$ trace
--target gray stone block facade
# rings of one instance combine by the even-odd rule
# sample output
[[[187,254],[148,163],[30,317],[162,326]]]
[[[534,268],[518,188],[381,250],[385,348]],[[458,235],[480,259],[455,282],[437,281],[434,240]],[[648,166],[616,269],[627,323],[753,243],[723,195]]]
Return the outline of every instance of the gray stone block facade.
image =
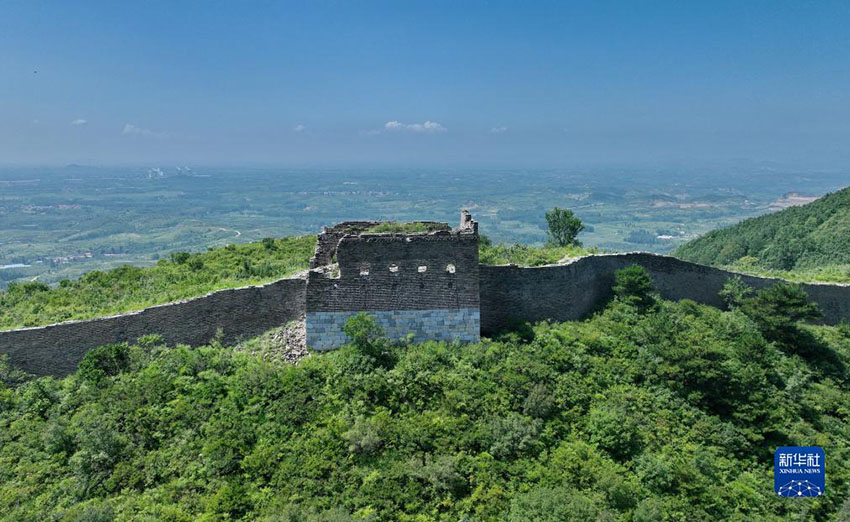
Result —
[[[390,339],[399,339],[412,333],[415,340],[478,341],[480,333],[480,304],[477,224],[467,212],[462,212],[460,225],[454,229],[443,223],[421,222],[428,231],[420,233],[368,233],[371,222],[347,222],[325,229],[319,237],[312,267],[336,258],[339,270],[319,268],[310,271],[308,278],[306,312],[307,344],[309,348],[323,350],[340,347],[348,342],[342,329],[347,319],[358,312],[366,312],[373,316]]]
[[[378,311],[368,312],[383,331],[386,338],[394,341],[411,339],[415,342],[430,340],[471,343],[480,341],[480,309],[464,309],[399,310],[391,311]],[[307,314],[307,347],[316,350],[326,350],[339,347],[349,342],[343,331],[346,321],[359,312],[312,312]]]

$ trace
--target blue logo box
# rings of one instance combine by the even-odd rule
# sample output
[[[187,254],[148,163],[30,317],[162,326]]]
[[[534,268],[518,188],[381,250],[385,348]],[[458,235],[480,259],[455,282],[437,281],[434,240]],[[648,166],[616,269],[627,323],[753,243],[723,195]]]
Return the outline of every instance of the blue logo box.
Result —
[[[777,495],[784,497],[817,497],[823,495],[825,491],[825,454],[822,447],[779,447],[774,454],[774,488]]]

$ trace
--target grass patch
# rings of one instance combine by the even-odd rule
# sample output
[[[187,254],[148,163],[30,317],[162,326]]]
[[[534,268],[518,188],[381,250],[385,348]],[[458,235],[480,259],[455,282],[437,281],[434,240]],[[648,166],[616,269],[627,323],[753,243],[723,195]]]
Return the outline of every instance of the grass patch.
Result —
[[[176,252],[168,259],[161,259],[155,266],[144,268],[127,265],[107,271],[91,271],[77,280],[62,280],[55,288],[37,281],[10,284],[6,291],[0,291],[0,329],[34,326],[75,319],[86,319],[145,308],[149,306],[202,295],[216,290],[269,282],[286,277],[307,268],[315,245],[315,235],[277,239],[268,238],[260,242],[226,246],[201,253]]]
[[[479,244],[479,263],[491,265],[514,264],[522,266],[538,266],[557,263],[563,259],[575,258],[598,253],[598,248],[588,248],[572,245],[563,247],[551,245],[546,245],[539,247],[517,244],[510,245],[504,244],[493,245],[484,237]]]
[[[789,281],[798,282],[845,283],[850,283],[850,264],[832,265],[802,269],[784,270],[767,269],[754,265],[737,263],[723,266],[721,268],[737,272],[758,276],[784,279]]]
[[[437,231],[447,231],[451,229],[446,224],[430,222],[394,222],[390,221],[381,223],[370,227],[363,232],[366,233],[388,233],[411,234],[427,233]]]

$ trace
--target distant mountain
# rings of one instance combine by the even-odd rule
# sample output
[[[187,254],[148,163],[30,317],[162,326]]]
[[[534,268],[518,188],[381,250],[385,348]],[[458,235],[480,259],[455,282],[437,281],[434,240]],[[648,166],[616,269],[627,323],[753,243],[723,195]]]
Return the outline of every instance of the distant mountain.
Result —
[[[679,258],[703,264],[751,266],[771,270],[804,270],[850,264],[850,188],[845,188],[804,205],[791,207],[778,212],[745,220],[736,225],[710,232],[679,247],[673,254]]]

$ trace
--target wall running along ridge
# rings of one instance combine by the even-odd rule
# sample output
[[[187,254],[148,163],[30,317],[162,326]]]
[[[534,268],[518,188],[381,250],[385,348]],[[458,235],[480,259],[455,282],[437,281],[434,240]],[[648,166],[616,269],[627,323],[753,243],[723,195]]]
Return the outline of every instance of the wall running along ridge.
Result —
[[[723,303],[718,294],[727,280],[736,275],[740,276],[744,283],[756,289],[772,285],[782,280],[734,273],[661,255],[646,253],[607,254],[580,258],[568,264],[529,268],[513,266],[480,266],[481,320],[482,333],[491,334],[510,325],[514,321],[538,321],[543,320],[564,321],[580,319],[600,308],[611,299],[615,271],[633,265],[639,265],[647,269],[661,297],[670,300],[690,299],[703,304],[722,308]],[[824,324],[837,324],[843,321],[850,321],[850,285],[808,283],[800,285],[821,308]]]
[[[217,291],[201,297],[147,308],[140,311],[90,320],[72,321],[50,325],[0,332],[0,354],[6,354],[13,366],[37,375],[63,376],[74,372],[87,351],[98,346],[118,342],[135,342],[138,338],[148,334],[159,334],[168,345],[182,344],[199,345],[208,343],[220,328],[225,343],[233,343],[241,339],[251,337],[300,317],[305,308],[306,294],[306,280],[302,278],[290,278],[263,285]]]
[[[64,376],[74,371],[88,349],[115,342],[134,342],[145,334],[161,334],[166,344],[207,344],[221,328],[226,343],[253,336],[307,314],[309,348],[320,349],[340,346],[348,341],[341,330],[348,318],[361,310],[372,314],[393,341],[412,333],[416,341],[431,339],[476,343],[481,333],[492,334],[516,321],[579,320],[605,305],[611,297],[615,270],[636,264],[646,268],[662,298],[672,300],[689,299],[712,306],[723,306],[718,294],[728,277],[736,275],[753,288],[764,288],[780,280],[733,273],[650,253],[636,253],[588,256],[567,264],[531,268],[478,265],[476,224],[469,219],[459,230],[419,235],[344,235],[330,251],[339,259],[340,277],[332,277],[329,269],[310,270],[308,279],[290,278],[265,285],[218,291],[198,298],[153,307],[122,315],[0,332],[0,354],[7,354],[12,365],[36,375]],[[850,320],[850,285],[804,284],[800,285],[823,312],[823,322],[830,325]],[[390,263],[399,270],[390,272]],[[445,270],[450,263],[455,271]]]

